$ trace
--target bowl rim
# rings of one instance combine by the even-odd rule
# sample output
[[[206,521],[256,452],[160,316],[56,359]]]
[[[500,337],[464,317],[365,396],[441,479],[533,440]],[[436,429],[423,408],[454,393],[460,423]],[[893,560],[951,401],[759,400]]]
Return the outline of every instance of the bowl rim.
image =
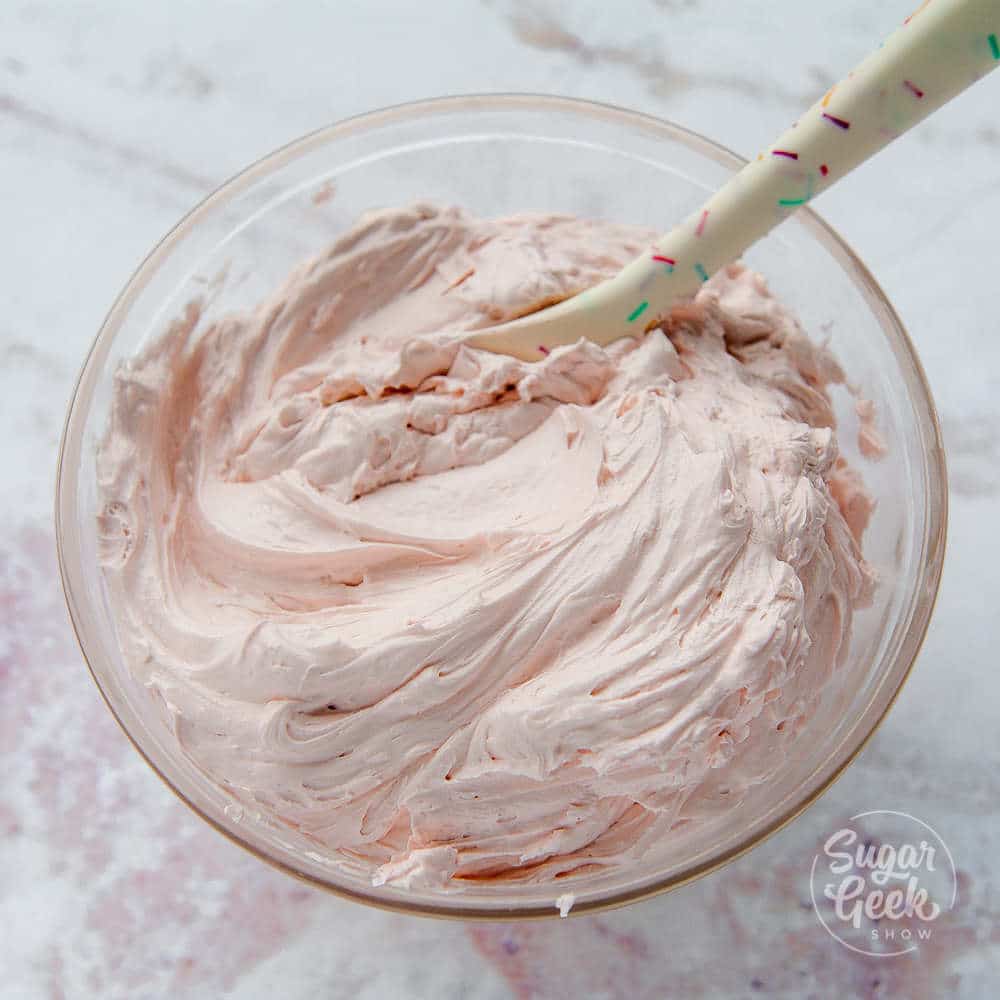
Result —
[[[71,394],[59,446],[54,503],[56,549],[64,598],[80,652],[106,705],[131,744],[158,777],[187,807],[229,840],[279,870],[311,886],[386,911],[433,917],[485,921],[557,918],[555,905],[468,907],[443,902],[431,904],[365,893],[304,872],[230,829],[196,803],[157,766],[120,716],[88,653],[88,633],[80,596],[84,588],[68,551],[78,534],[74,522],[80,448],[93,390],[100,366],[131,306],[161,262],[210,209],[227,202],[265,176],[302,155],[333,140],[421,117],[473,112],[557,112],[615,122],[673,141],[735,170],[748,161],[726,147],[680,124],[609,103],[536,93],[483,93],[440,97],[401,103],[354,115],[316,129],[275,149],[224,181],[186,213],[150,250],[115,298],[86,355]],[[807,205],[795,214],[858,286],[903,369],[909,368],[910,389],[926,404],[917,415],[924,447],[928,502],[920,553],[921,571],[906,613],[909,621],[896,654],[851,727],[812,774],[823,774],[822,780],[749,837],[715,855],[641,887],[622,890],[574,904],[569,915],[593,914],[637,902],[683,886],[736,860],[784,828],[819,799],[858,757],[885,719],[909,677],[922,646],[938,595],[947,538],[948,506],[947,474],[941,426],[925,372],[900,317],[870,271],[839,233]],[[887,680],[898,672],[894,687],[885,691]]]

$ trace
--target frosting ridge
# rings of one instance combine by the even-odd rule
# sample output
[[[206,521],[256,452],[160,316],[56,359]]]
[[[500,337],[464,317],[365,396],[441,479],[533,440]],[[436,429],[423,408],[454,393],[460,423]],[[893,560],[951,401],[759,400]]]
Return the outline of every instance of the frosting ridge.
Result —
[[[872,507],[856,472],[839,457],[828,387],[844,377],[830,353],[812,343],[758,275],[734,264],[641,340],[621,340],[605,350],[583,340],[531,364],[462,346],[461,334],[569,295],[612,274],[641,251],[652,232],[552,215],[478,221],[459,210],[419,206],[373,213],[323,255],[301,267],[259,310],[206,325],[196,307],[118,372],[111,423],[99,453],[102,566],[115,603],[120,641],[134,673],[161,701],[185,753],[233,794],[298,829],[339,864],[359,867],[376,882],[460,888],[466,879],[534,879],[629,863],[681,818],[696,819],[699,787],[724,772],[734,794],[779,768],[847,649],[853,612],[869,598],[874,579],[859,546]]]

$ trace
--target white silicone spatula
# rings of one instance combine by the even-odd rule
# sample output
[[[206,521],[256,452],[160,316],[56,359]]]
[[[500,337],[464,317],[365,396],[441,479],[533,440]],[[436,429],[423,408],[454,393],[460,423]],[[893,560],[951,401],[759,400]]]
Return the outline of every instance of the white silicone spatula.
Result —
[[[883,45],[806,112],[804,116],[694,213],[613,278],[554,306],[474,334],[466,341],[475,347],[537,361],[553,348],[584,338],[603,345],[626,336],[639,336],[720,268],[728,264],[804,204],[1000,64],[1000,0],[926,0]]]

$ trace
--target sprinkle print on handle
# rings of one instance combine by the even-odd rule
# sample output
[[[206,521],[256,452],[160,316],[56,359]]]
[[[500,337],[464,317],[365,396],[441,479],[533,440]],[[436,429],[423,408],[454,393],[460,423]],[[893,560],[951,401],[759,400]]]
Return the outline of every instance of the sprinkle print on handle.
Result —
[[[692,217],[696,224],[710,214],[712,226],[699,234],[696,250],[681,224],[656,245],[656,252],[682,262],[686,259],[711,274],[729,262],[796,210],[974,82],[1000,64],[1000,0],[930,0],[915,11],[885,43],[846,78],[834,85],[794,126],[777,139],[761,158],[751,162]],[[649,290],[650,320],[670,303],[658,298],[656,285]],[[690,294],[691,287],[681,292],[676,281],[666,295]]]
[[[880,47],[845,78],[829,89],[797,122],[696,211],[655,244],[651,252],[628,265],[618,276],[558,305],[470,337],[471,344],[531,360],[540,358],[539,344],[549,348],[586,338],[602,345],[649,328],[678,301],[695,293],[702,283],[813,198],[1000,64],[1000,0],[925,0]]]
[[[842,118],[824,112],[820,115],[823,119],[844,130],[850,129],[850,122]]]

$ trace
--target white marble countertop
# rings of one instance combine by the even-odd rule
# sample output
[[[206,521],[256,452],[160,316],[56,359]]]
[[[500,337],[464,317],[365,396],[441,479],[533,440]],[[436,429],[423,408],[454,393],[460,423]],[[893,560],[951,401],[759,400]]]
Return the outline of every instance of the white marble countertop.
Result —
[[[198,821],[152,776],[107,714],[71,636],[55,568],[50,514],[58,436],[77,369],[111,301],[142,256],[181,214],[235,170],[299,134],[349,114],[418,97],[483,90],[554,92],[609,101],[677,120],[750,155],[906,13],[907,3],[670,0],[493,2],[377,0],[330,3],[5,0],[0,11],[0,265],[5,295],[0,322],[0,757],[0,992],[4,997],[471,998],[731,996],[988,997],[1000,979],[1000,833],[998,760],[1000,533],[995,525],[1000,482],[1000,348],[993,270],[1000,227],[1000,78],[986,82],[823,199],[819,207],[873,269],[907,324],[928,370],[946,433],[951,476],[950,546],[937,611],[917,668],[887,722],[848,773],[806,815],[732,866],[666,896],[605,915],[530,925],[463,925],[390,915],[328,897],[267,868]],[[947,839],[960,872],[960,902],[919,956],[881,962],[855,955],[827,937],[808,905],[808,868],[817,846],[842,818],[871,807],[916,812]]]

